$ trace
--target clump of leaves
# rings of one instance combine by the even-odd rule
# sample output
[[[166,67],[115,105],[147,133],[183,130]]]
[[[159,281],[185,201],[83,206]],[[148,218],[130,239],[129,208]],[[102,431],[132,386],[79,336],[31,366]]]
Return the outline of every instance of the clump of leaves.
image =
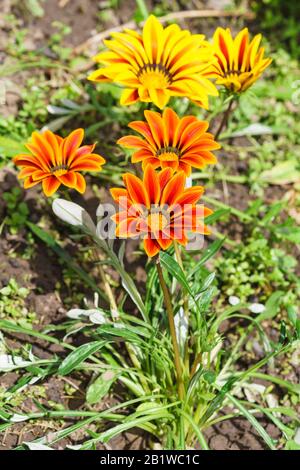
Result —
[[[300,293],[300,284],[295,271],[297,264],[295,257],[288,253],[279,242],[298,243],[300,235],[299,231],[291,217],[286,218],[283,223],[274,221],[280,214],[283,208],[284,203],[278,203],[268,207],[259,223],[251,229],[245,241],[237,245],[232,249],[223,253],[215,262],[215,267],[220,284],[222,292],[228,296],[233,295],[238,296],[242,302],[254,298],[264,302],[274,290],[281,290],[285,293],[282,299],[284,305],[297,304]],[[259,216],[259,204],[254,203],[252,208]],[[266,232],[265,226],[269,226]]]
[[[0,290],[0,318],[12,319],[18,321],[18,323],[23,324],[28,326],[28,322],[31,323],[35,320],[36,316],[35,313],[29,311],[26,305],[26,299],[29,294],[29,289],[20,286],[14,278],[11,278],[8,284],[1,289]]]
[[[3,193],[3,198],[6,203],[6,211],[7,213],[6,217],[5,222],[9,227],[12,234],[16,234],[25,224],[29,214],[29,209],[27,205],[21,198],[21,187],[15,187],[9,192]]]

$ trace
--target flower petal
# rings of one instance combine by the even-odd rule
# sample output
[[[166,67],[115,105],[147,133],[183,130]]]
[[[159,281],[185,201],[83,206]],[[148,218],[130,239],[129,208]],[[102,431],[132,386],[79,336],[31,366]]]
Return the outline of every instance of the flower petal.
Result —
[[[160,250],[160,246],[156,240],[151,238],[149,237],[151,236],[148,236],[144,238],[144,247],[146,254],[150,257],[152,257],[156,255]]]
[[[160,199],[160,186],[158,176],[155,171],[153,167],[149,164],[144,171],[144,176],[143,180],[146,191],[147,192],[149,196],[150,204],[158,204],[158,203]]]
[[[134,203],[141,204],[145,206],[145,207],[149,207],[150,203],[148,194],[147,193],[144,185],[142,181],[136,176],[132,174],[128,173],[127,173],[123,175],[123,179],[126,187],[128,191],[130,197]]]
[[[45,195],[48,197],[52,196],[57,190],[61,184],[61,182],[54,176],[50,176],[48,177],[42,181],[42,187]]]

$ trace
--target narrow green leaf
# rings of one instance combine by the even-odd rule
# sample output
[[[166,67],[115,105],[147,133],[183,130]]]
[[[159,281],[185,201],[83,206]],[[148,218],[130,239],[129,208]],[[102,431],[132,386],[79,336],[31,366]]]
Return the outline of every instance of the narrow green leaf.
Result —
[[[210,215],[205,218],[205,223],[208,224],[212,224],[224,216],[230,214],[231,210],[229,208],[227,209],[219,209],[215,211]]]
[[[98,377],[89,387],[87,391],[86,397],[88,404],[94,404],[99,402],[109,391],[112,385],[117,378],[117,374],[115,372],[107,370]]]
[[[234,397],[229,393],[225,394],[229,400],[233,403],[236,408],[238,408],[241,412],[253,426],[256,430],[257,432],[263,439],[271,450],[276,450],[276,447],[273,440],[257,420],[254,415],[249,412],[240,402],[239,400]]]
[[[199,269],[202,266],[217,253],[224,243],[226,239],[226,237],[223,238],[219,240],[216,240],[210,245],[208,247],[203,253],[202,257],[201,258],[189,273],[188,278],[191,278]]]
[[[275,291],[269,298],[265,305],[265,309],[261,314],[260,313],[256,319],[257,322],[260,322],[266,319],[268,319],[272,318],[277,314],[279,306],[280,301],[283,295],[283,291]]]
[[[107,341],[94,341],[80,346],[75,350],[70,353],[63,361],[58,369],[58,375],[67,375],[90,356],[102,348],[107,344]]]
[[[165,252],[160,252],[159,258],[161,263],[166,270],[173,275],[185,290],[193,297],[193,294],[183,271],[179,265],[175,260],[174,258],[173,258]]]

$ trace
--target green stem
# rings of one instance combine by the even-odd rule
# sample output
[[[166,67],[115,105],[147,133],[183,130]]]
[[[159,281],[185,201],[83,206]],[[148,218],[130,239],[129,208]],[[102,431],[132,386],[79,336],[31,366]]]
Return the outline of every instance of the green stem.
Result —
[[[215,199],[208,196],[202,196],[202,200],[211,204],[215,206],[220,208],[229,209],[231,213],[237,216],[238,218],[243,219],[250,222],[252,221],[252,217],[249,215],[237,209],[230,206]]]
[[[219,181],[219,180],[234,183],[240,183],[242,184],[247,182],[247,177],[243,175],[232,175],[222,174],[218,175],[211,173],[199,172],[195,172],[191,175],[192,179],[202,178],[200,179],[211,179]]]
[[[174,360],[177,378],[178,390],[178,395],[180,400],[183,400],[185,393],[183,381],[182,376],[182,371],[180,355],[179,347],[177,341],[175,325],[174,320],[174,315],[170,293],[164,279],[162,269],[160,263],[158,258],[156,264],[159,280],[163,292],[164,300],[168,318],[170,332],[173,346],[174,356]]]
[[[227,108],[224,112],[220,124],[216,133],[215,134],[215,140],[217,140],[224,127],[227,126],[229,116],[232,109],[232,106],[234,102],[234,98],[232,98],[229,103]]]
[[[144,20],[146,20],[148,18],[149,14],[146,4],[145,4],[144,0],[136,0],[136,3],[139,10]]]

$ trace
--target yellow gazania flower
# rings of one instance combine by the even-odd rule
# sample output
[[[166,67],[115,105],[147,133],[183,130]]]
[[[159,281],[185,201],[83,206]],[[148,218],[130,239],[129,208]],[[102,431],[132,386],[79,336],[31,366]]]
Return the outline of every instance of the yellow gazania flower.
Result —
[[[204,35],[194,35],[174,24],[164,28],[155,16],[151,15],[147,20],[141,34],[135,31],[127,29],[121,33],[112,33],[113,40],[103,41],[109,50],[98,54],[94,59],[106,67],[95,71],[88,77],[90,81],[103,82],[115,82],[126,88],[121,95],[121,105],[129,105],[139,101],[152,102],[161,109],[168,103],[171,96],[178,96],[187,97],[203,107],[208,108],[208,95],[218,96],[218,92],[215,86],[204,74],[215,60],[212,54],[212,48],[204,39]]]
[[[215,78],[218,85],[222,85],[232,92],[241,92],[247,89],[258,79],[265,69],[269,66],[272,61],[270,58],[264,58],[264,48],[259,46],[262,38],[261,34],[256,35],[250,42],[248,29],[246,28],[239,32],[235,38],[232,37],[231,32],[229,28],[225,29],[219,27],[215,32],[213,38],[213,45],[217,62],[211,65],[208,76]]]

